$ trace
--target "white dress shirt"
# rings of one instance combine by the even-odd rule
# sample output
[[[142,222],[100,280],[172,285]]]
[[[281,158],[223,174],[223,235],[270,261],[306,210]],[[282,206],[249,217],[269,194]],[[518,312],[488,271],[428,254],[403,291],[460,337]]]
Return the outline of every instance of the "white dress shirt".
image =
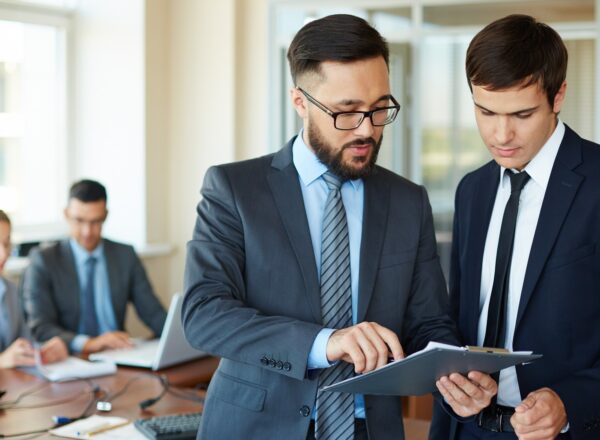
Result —
[[[554,162],[565,132],[565,125],[559,120],[554,132],[537,154],[524,169],[531,177],[521,192],[514,241],[510,272],[509,276],[505,348],[512,350],[516,319],[529,256],[543,200]],[[479,309],[478,344],[482,346],[485,336],[488,311],[494,277],[497,249],[504,210],[511,191],[510,178],[504,174],[505,168],[501,167],[499,176],[500,180],[486,239],[483,258]],[[517,379],[515,366],[501,371],[498,392],[498,404],[514,407],[520,403],[522,399]]]

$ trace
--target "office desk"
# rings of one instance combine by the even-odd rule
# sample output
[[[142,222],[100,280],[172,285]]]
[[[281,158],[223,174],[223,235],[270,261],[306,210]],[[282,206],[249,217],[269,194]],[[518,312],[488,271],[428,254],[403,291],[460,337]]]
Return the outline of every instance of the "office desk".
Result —
[[[7,394],[2,398],[0,402],[12,400],[23,392],[41,384],[46,385],[34,394],[23,399],[20,405],[24,406],[66,400],[58,405],[27,409],[12,409],[0,412],[0,433],[9,434],[48,428],[52,425],[51,416],[56,415],[75,417],[79,415],[90,400],[89,386],[82,381],[59,383],[51,383],[18,370],[0,370],[0,389],[7,390]],[[90,416],[92,413],[125,417],[132,420],[160,415],[195,412],[202,410],[202,404],[181,399],[169,393],[153,406],[144,411],[140,410],[138,405],[140,401],[157,396],[163,388],[149,370],[119,367],[116,375],[92,378],[93,383],[112,393],[118,391],[132,378],[141,377],[130,385],[126,393],[116,398],[112,403],[113,410],[108,413],[89,411]],[[166,376],[171,384],[178,387],[192,387],[200,383],[205,383],[209,381],[218,363],[218,358],[207,357],[159,371]],[[426,440],[430,421],[416,419],[409,411],[409,417],[404,420],[406,440]],[[58,438],[45,433],[34,438],[38,439]],[[203,396],[205,391],[197,391],[197,396]]]
[[[0,412],[0,434],[9,434],[48,428],[53,424],[51,417],[56,414],[71,417],[78,417],[91,399],[88,384],[83,381],[76,381],[60,383],[52,383],[18,370],[9,369],[5,370],[0,369],[0,388],[8,392],[0,401],[5,402],[17,398],[22,392],[43,384],[43,388],[22,400],[18,406],[26,406],[56,402],[56,405],[25,409],[10,409]],[[202,407],[201,403],[182,399],[169,392],[154,405],[143,411],[138,406],[140,401],[158,396],[162,390],[160,382],[150,370],[130,368],[119,368],[116,375],[92,378],[92,382],[110,394],[121,390],[132,378],[139,377],[128,386],[127,392],[112,401],[112,411],[105,413],[95,411],[95,407],[87,414],[111,415],[125,417],[131,420],[159,415],[194,412],[201,411]],[[158,373],[166,375],[172,385],[193,385],[210,380],[218,361],[216,358],[203,358],[168,369],[162,370]],[[204,391],[186,390],[200,397],[204,397]],[[56,438],[44,432],[37,439]]]
[[[208,384],[218,366],[219,358],[211,356],[194,360],[156,372],[167,376],[169,383],[175,386],[182,387],[195,387],[201,384]],[[141,371],[136,368],[132,368],[118,367],[124,369],[136,371]]]

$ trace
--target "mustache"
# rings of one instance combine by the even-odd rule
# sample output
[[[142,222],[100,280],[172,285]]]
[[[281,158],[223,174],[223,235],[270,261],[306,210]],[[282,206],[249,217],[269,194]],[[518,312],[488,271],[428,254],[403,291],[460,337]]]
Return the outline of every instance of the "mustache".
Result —
[[[370,144],[371,147],[376,147],[377,143],[374,138],[371,137],[367,138],[357,139],[347,143],[342,146],[342,150],[345,149],[350,148],[356,145],[361,145]]]

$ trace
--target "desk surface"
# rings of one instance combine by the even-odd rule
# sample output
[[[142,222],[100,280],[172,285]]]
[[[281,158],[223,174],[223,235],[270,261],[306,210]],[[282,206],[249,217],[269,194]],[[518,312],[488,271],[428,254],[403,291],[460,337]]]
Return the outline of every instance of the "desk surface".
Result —
[[[8,391],[0,402],[5,402],[15,399],[23,392],[44,385],[41,389],[21,401],[20,406],[29,406],[51,402],[56,402],[54,406],[45,406],[38,408],[0,410],[0,434],[9,434],[48,428],[52,426],[52,415],[78,417],[90,400],[89,385],[83,381],[59,383],[51,383],[18,370],[9,369],[5,370],[0,369],[0,389]],[[140,410],[138,405],[140,401],[155,397],[161,392],[162,386],[149,370],[119,367],[116,375],[90,379],[108,393],[114,393],[122,389],[132,378],[139,377],[132,382],[126,392],[112,401],[112,411],[108,413],[90,411],[88,415],[95,414],[121,416],[132,420],[160,415],[196,412],[202,410],[202,404],[193,401],[181,399],[169,393],[153,406],[144,411]],[[159,371],[166,376],[171,384],[178,387],[192,387],[200,383],[208,382],[218,363],[218,358],[207,357]],[[412,418],[405,418],[405,439],[410,440],[426,440],[430,422]],[[45,433],[35,437],[37,439],[57,438]],[[204,391],[196,391],[196,395],[203,397]]]
[[[59,383],[51,383],[18,370],[9,369],[5,370],[0,369],[0,389],[8,391],[0,402],[6,402],[15,399],[25,391],[40,387],[36,392],[26,397],[18,404],[22,407],[40,405],[54,401],[55,405],[32,408],[10,409],[0,412],[0,433],[5,435],[48,428],[53,424],[51,417],[57,415],[78,417],[91,399],[90,385],[84,381],[78,381]],[[201,403],[180,398],[169,392],[154,405],[143,411],[138,406],[140,401],[158,396],[162,390],[162,386],[155,374],[147,370],[130,368],[119,368],[116,375],[92,378],[91,381],[109,394],[118,392],[130,381],[126,392],[112,401],[112,411],[105,413],[95,411],[95,406],[87,415],[94,414],[120,416],[132,420],[160,415],[196,412],[202,409]],[[167,376],[172,385],[189,385],[193,382],[200,383],[209,381],[218,360],[214,358],[203,358],[159,372]],[[199,397],[204,397],[204,391],[185,390]],[[57,438],[45,433],[35,438]]]

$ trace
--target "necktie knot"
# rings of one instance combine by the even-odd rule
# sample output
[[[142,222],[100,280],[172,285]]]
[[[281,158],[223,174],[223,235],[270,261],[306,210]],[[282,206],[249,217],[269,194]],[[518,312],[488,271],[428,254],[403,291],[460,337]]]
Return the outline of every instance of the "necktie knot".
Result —
[[[520,192],[524,187],[530,178],[527,172],[523,171],[523,172],[516,173],[507,170],[511,183],[511,194],[516,192]]]
[[[322,176],[326,183],[330,191],[331,190],[339,190],[342,184],[342,182],[340,178],[331,172],[327,170]]]

